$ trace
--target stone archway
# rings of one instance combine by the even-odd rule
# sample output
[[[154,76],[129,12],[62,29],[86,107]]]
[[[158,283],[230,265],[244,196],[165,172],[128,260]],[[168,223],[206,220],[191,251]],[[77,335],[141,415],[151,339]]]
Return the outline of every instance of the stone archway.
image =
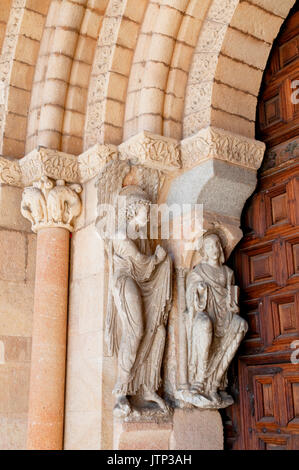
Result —
[[[112,411],[111,393],[114,366],[105,353],[102,330],[105,312],[105,280],[103,276],[104,258],[100,252],[94,228],[97,194],[94,185],[95,177],[112,158],[128,159],[136,169],[129,174],[128,180],[145,182],[153,177],[155,191],[157,184],[157,175],[162,172],[164,185],[159,199],[175,202],[203,202],[206,206],[206,223],[221,225],[227,235],[229,253],[240,238],[239,217],[244,203],[255,187],[255,175],[263,157],[264,147],[253,139],[256,101],[262,75],[273,40],[295,0],[285,0],[277,6],[268,0],[232,1],[138,0],[138,9],[134,0],[55,0],[44,2],[32,0],[14,0],[5,3],[2,26],[5,31],[0,66],[0,78],[3,83],[3,101],[0,105],[0,166],[1,198],[1,230],[13,230],[26,241],[25,245],[12,244],[5,256],[13,254],[27,261],[30,282],[24,277],[22,291],[28,298],[28,316],[32,314],[34,285],[32,278],[35,235],[30,234],[30,227],[15,213],[21,199],[21,188],[32,185],[43,177],[83,184],[83,212],[75,222],[71,248],[70,313],[65,445],[70,449],[80,445],[80,437],[88,432],[92,445],[107,448],[112,445],[112,434],[104,426]],[[83,348],[88,334],[95,347],[91,355]],[[90,331],[82,328],[81,312],[92,326]],[[31,322],[27,317],[25,330],[30,338]],[[81,396],[90,397],[90,404],[80,402]],[[27,381],[22,390],[25,396],[28,392]],[[16,334],[12,327],[8,336]],[[238,201],[234,196],[239,189]],[[103,431],[99,440],[99,428]]]

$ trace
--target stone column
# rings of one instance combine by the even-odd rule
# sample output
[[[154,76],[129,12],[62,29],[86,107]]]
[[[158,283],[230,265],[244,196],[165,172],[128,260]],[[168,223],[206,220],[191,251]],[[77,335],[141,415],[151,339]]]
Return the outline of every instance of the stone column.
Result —
[[[69,242],[73,219],[81,213],[81,203],[78,194],[81,190],[80,185],[73,185],[67,186],[63,180],[54,181],[45,176],[30,187],[25,188],[22,199],[21,210],[24,217],[31,221],[33,231],[37,233],[37,253],[32,344],[31,371],[29,397],[27,448],[33,450],[61,450],[63,445],[65,380],[66,360],[66,337],[68,296]]]

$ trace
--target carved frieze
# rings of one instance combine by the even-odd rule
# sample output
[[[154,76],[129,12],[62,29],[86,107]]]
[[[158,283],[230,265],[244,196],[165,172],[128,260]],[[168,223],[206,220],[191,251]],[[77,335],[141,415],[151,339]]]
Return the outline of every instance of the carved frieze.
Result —
[[[200,130],[196,135],[185,139],[181,142],[181,157],[184,168],[190,168],[199,164],[203,161],[211,158],[215,158],[255,170],[259,168],[262,162],[265,150],[265,144],[256,140],[251,139],[220,129],[212,127],[208,127]]]
[[[181,168],[180,151],[179,142],[174,139],[167,138],[144,131],[128,140],[119,146],[120,158],[129,160],[134,164],[165,172],[173,171]]]
[[[118,158],[118,151],[116,146],[113,145],[97,144],[82,154],[78,157],[79,173],[80,182],[84,183],[99,174],[104,167],[109,161],[114,160]]]
[[[33,151],[20,160],[20,166],[22,174],[22,179],[25,186],[29,185],[38,180],[44,176],[55,179],[62,179],[72,183],[76,183],[79,182],[79,170],[78,157],[65,153],[50,149],[40,147],[40,148]]]
[[[0,183],[9,185],[22,187],[22,177],[21,172],[18,161],[16,161],[10,160],[6,158],[0,157]]]

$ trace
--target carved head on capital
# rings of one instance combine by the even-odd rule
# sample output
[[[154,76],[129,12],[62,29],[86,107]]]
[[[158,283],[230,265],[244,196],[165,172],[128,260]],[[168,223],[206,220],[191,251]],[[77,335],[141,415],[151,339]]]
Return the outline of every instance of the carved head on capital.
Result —
[[[149,208],[151,204],[148,194],[138,186],[134,185],[130,185],[120,190],[119,197],[124,199],[120,200],[120,207],[124,208],[126,216],[128,223],[135,221],[135,223],[141,227],[146,226],[148,221]]]

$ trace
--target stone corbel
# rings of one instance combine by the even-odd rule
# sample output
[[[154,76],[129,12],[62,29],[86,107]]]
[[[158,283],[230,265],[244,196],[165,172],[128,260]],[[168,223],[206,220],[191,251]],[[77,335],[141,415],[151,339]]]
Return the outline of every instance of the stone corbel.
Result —
[[[240,227],[240,217],[246,201],[255,189],[256,183],[256,173],[262,162],[266,145],[261,142],[212,127],[208,127],[201,130],[195,135],[181,141],[181,157],[183,170],[172,180],[167,198],[167,204],[188,204],[192,205],[203,204],[204,226],[205,231],[212,229],[222,233],[223,237],[226,241],[225,246],[226,257],[228,256],[241,238],[242,234]]]

